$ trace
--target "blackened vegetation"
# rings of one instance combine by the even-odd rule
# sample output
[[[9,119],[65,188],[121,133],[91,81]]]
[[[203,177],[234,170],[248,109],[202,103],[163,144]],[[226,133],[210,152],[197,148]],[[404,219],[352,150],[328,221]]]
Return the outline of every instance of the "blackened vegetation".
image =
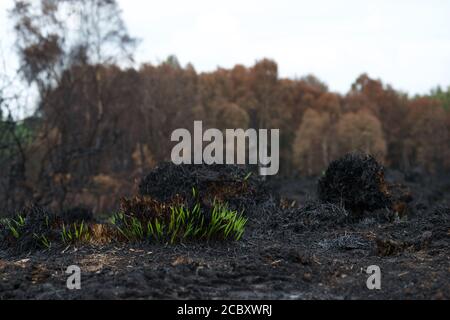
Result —
[[[421,203],[410,204],[413,199],[411,192],[403,183],[386,183],[384,177],[384,169],[372,156],[359,153],[352,153],[332,162],[324,175],[318,182],[318,200],[304,200],[293,206],[285,206],[286,200],[280,201],[276,190],[244,166],[228,165],[175,165],[171,163],[163,163],[144,176],[139,185],[139,194],[129,198],[122,198],[119,213],[113,216],[113,227],[105,221],[101,230],[116,228],[115,240],[124,240],[120,235],[126,234],[125,240],[140,240],[149,239],[147,233],[158,234],[151,227],[155,228],[160,223],[169,225],[174,215],[195,213],[196,218],[192,220],[192,228],[197,228],[201,222],[207,225],[211,222],[211,214],[218,204],[248,218],[247,232],[261,237],[275,234],[281,231],[300,233],[349,227],[358,225],[366,227],[378,222],[392,222],[396,219],[404,217],[409,213],[416,214]],[[17,243],[20,248],[35,249],[47,248],[49,243],[56,244],[61,242],[61,229],[68,225],[79,229],[81,223],[87,223],[91,225],[95,222],[91,210],[81,207],[75,207],[64,211],[58,216],[41,207],[34,206],[25,210],[25,225],[16,225],[20,236],[13,237],[10,230],[4,233],[8,244]],[[423,225],[435,216],[430,215]],[[354,238],[344,237],[347,242]]]
[[[405,252],[428,252],[432,255],[448,250],[450,238],[450,207],[440,205],[426,211],[421,210],[422,214],[415,217],[409,218],[408,222],[401,223],[393,226],[391,232],[378,235],[375,240],[376,246],[376,254],[381,257],[394,256],[398,256]]]
[[[149,196],[162,202],[171,201],[176,197],[180,197],[186,200],[191,207],[197,200],[206,208],[210,207],[215,200],[227,202],[231,208],[240,211],[244,210],[247,214],[251,214],[256,210],[260,209],[266,203],[274,199],[260,177],[243,167],[235,165],[175,165],[172,163],[168,162],[160,165],[143,178],[139,186],[139,191],[142,196]],[[194,189],[197,197],[192,197]]]
[[[384,179],[384,169],[376,160],[373,156],[359,153],[351,153],[331,163],[326,171],[324,176],[319,180],[318,187],[318,195],[321,201],[337,204],[342,206],[356,214],[360,214],[366,211],[372,211],[379,209],[391,207],[392,203],[389,194],[388,187]]]
[[[63,211],[62,216],[65,222],[68,223],[79,223],[84,221],[85,222],[91,222],[95,221],[93,212],[89,208],[81,207],[72,207],[74,208],[70,208]]]
[[[81,207],[76,207],[64,210],[60,215],[44,207],[34,204],[26,207],[15,215],[5,218],[0,221],[0,248],[5,249],[10,249],[14,252],[24,252],[40,250],[46,250],[70,244],[79,243],[88,239],[91,234],[95,235],[98,243],[103,242],[103,238],[109,235],[108,225],[96,224],[92,213],[89,209]]]
[[[307,230],[314,230],[331,228],[335,228],[349,223],[351,218],[348,212],[344,207],[329,203],[323,203],[316,201],[309,201],[297,208],[293,208],[285,210],[282,215],[283,225],[285,228],[289,228],[296,232],[304,232]]]
[[[50,245],[52,241],[59,240],[60,236],[59,231],[63,223],[62,218],[42,207],[34,205],[25,208],[19,216],[21,218],[15,218],[14,222],[8,224],[2,228],[2,247],[12,247],[19,251],[25,251],[39,249],[45,249]],[[11,232],[11,228],[14,228],[15,232]],[[19,223],[18,219],[22,220],[22,223]]]
[[[147,196],[136,196],[132,198],[121,198],[121,212],[126,215],[144,221],[155,219],[167,220],[171,213],[171,206],[177,206],[182,205],[181,199],[177,197],[169,201],[164,203]]]

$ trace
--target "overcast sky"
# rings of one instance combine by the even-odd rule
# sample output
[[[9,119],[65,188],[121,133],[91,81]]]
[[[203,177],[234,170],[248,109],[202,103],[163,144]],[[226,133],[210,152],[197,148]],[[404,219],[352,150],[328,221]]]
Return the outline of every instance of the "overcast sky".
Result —
[[[273,1],[255,0],[198,1],[168,0],[161,1],[135,0],[118,0],[123,11],[124,19],[131,34],[143,40],[136,55],[138,62],[150,61],[154,63],[163,60],[170,54],[175,54],[183,65],[191,61],[198,71],[212,71],[218,66],[229,68],[238,63],[252,65],[256,60],[266,57],[276,60],[279,66],[280,76],[297,77],[312,73],[328,84],[331,90],[345,93],[358,75],[364,72],[411,94],[427,92],[438,84],[444,87],[450,86],[450,0],[346,0],[334,1],[316,0],[299,1],[277,0]],[[14,39],[4,13],[0,13],[0,39],[10,67],[15,65],[7,49]],[[0,10],[4,12],[6,7],[11,6],[12,0],[0,0]]]

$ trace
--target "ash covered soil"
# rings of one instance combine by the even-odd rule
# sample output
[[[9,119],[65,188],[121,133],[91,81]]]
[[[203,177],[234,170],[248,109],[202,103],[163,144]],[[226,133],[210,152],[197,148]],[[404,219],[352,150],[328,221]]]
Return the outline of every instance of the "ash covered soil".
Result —
[[[0,299],[450,299],[450,179],[443,177],[434,178],[418,173],[404,174],[388,170],[384,176],[390,191],[387,203],[367,212],[363,208],[362,202],[355,198],[346,209],[341,205],[325,202],[317,190],[317,179],[303,178],[271,181],[262,193],[250,189],[249,197],[258,201],[246,201],[248,220],[244,237],[236,242],[187,243],[172,245],[145,243],[112,243],[105,245],[89,245],[53,248],[49,250],[19,252],[8,248],[0,249]],[[78,265],[81,269],[81,290],[67,290],[66,285],[67,275],[64,270],[71,265]],[[368,290],[366,268],[374,264],[381,268],[381,290]],[[198,183],[201,189],[222,178],[209,176],[207,184],[195,179],[186,184]],[[177,177],[184,179],[179,172],[173,176],[166,174],[164,188]],[[142,184],[140,189],[150,193],[154,192]],[[169,189],[157,197],[168,196]],[[328,179],[337,177],[321,177],[321,183]],[[157,179],[155,174],[146,180]],[[148,185],[154,187],[154,180]]]

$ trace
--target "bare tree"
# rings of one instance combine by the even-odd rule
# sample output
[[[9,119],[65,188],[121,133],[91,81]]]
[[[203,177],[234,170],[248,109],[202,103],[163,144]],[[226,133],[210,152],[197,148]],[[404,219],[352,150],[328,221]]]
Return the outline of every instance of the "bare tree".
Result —
[[[45,201],[44,198],[55,200],[61,209],[68,193],[73,189],[82,188],[93,169],[89,160],[95,154],[103,152],[108,145],[113,143],[114,134],[110,134],[115,122],[107,123],[105,107],[109,101],[104,88],[107,82],[112,80],[104,77],[117,75],[117,72],[108,72],[108,65],[124,64],[132,60],[132,54],[137,41],[128,35],[115,0],[44,0],[38,1],[16,0],[11,15],[17,36],[16,45],[20,59],[20,72],[29,85],[38,87],[39,101],[36,113],[43,122],[34,138],[40,140],[31,146],[47,146],[39,158],[40,166],[37,177],[39,185],[35,199]]]

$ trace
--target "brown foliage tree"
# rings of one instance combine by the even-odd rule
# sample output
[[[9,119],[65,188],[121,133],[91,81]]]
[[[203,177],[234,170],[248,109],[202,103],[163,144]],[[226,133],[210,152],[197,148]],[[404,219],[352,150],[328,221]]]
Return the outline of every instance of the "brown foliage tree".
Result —
[[[329,138],[327,132],[330,128],[331,123],[329,114],[325,113],[320,113],[312,109],[308,109],[305,113],[300,126],[297,131],[293,148],[295,163],[301,174],[312,175],[320,173],[326,166],[328,162],[329,146]]]
[[[359,151],[376,156],[379,161],[384,161],[387,154],[386,143],[384,139],[382,127],[380,121],[373,115],[367,111],[362,110],[355,113],[348,113],[342,116],[337,125],[337,138],[339,154],[343,155],[350,152]]]
[[[419,165],[431,172],[436,173],[448,167],[448,156],[450,155],[449,144],[450,127],[448,125],[448,115],[439,101],[425,98],[419,98],[411,102],[410,107],[410,111],[407,118],[408,129],[407,148],[405,157],[410,165],[414,164]]]

